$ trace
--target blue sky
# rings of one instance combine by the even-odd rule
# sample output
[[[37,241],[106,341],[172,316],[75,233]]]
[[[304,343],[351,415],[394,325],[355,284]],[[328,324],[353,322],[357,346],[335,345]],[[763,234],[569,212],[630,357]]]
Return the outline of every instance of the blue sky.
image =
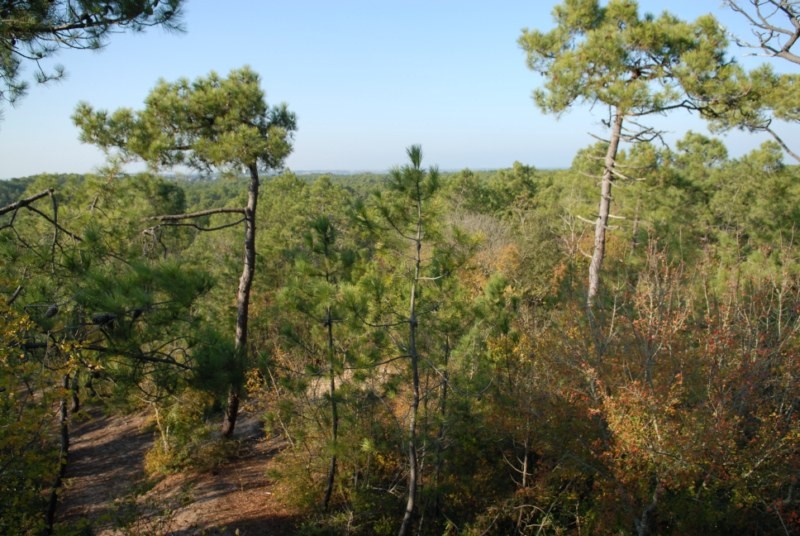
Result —
[[[529,95],[542,80],[526,68],[523,53],[515,43],[523,28],[551,29],[553,0],[510,1],[436,0],[245,1],[187,0],[185,11],[185,33],[179,34],[152,29],[143,34],[118,34],[101,52],[61,51],[52,63],[63,63],[69,75],[64,81],[44,87],[36,86],[13,108],[5,106],[0,124],[0,179],[49,172],[91,172],[104,163],[102,152],[80,143],[70,117],[78,101],[85,100],[97,108],[138,107],[158,79],[195,78],[214,70],[222,74],[247,64],[260,74],[269,104],[285,101],[300,118],[294,152],[286,163],[293,170],[383,170],[403,162],[407,145],[422,143],[426,164],[446,169],[509,167],[515,160],[541,168],[568,167],[575,152],[593,142],[590,132],[602,134],[603,109],[578,108],[560,118],[539,113]],[[711,12],[734,31],[747,35],[747,26],[715,0],[641,1],[641,12],[659,12],[666,8],[686,20]],[[688,130],[704,131],[703,124],[685,113],[677,113],[661,124],[674,140]],[[767,137],[738,133],[726,138],[734,156],[758,146]],[[783,126],[785,140],[800,139],[800,126]],[[749,67],[763,60],[745,57],[737,49],[734,53]],[[793,66],[776,61],[775,67],[786,72]]]

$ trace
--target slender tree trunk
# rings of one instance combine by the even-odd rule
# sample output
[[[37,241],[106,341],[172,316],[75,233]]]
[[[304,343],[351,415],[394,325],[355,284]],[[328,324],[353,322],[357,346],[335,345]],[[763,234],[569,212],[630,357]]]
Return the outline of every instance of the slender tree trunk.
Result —
[[[640,223],[640,219],[642,200],[640,195],[637,200],[632,228],[631,239],[631,255],[635,254],[639,244],[638,235],[639,227]]]
[[[408,347],[412,373],[413,396],[410,411],[408,446],[408,471],[409,469],[407,504],[398,536],[405,536],[409,533],[415,512],[418,481],[417,438],[417,421],[420,398],[420,386],[418,360],[418,354],[416,340],[418,322],[416,310],[417,288],[420,276],[422,237],[422,226],[421,207],[418,203],[417,207],[418,211],[417,228],[415,243],[416,249],[414,278],[411,289],[409,323],[409,342]]]
[[[334,357],[335,359],[333,332],[332,327],[333,323],[332,312],[329,306],[326,311],[326,323],[328,339],[327,343],[328,347],[331,412],[332,421],[331,428],[333,452],[330,463],[327,481],[327,485],[323,502],[323,509],[327,510],[329,505],[334,485],[337,465],[338,431],[338,410],[336,398],[335,368]]]
[[[594,304],[594,300],[598,292],[600,283],[600,271],[605,255],[606,232],[610,213],[612,186],[614,178],[613,171],[621,137],[623,117],[619,109],[616,109],[609,144],[604,162],[604,170],[601,183],[601,193],[597,221],[596,219],[594,248],[589,270],[589,286],[587,296],[587,308],[591,309]]]
[[[259,177],[256,163],[249,165],[251,179],[249,184],[247,204],[245,208],[245,222],[244,263],[237,293],[237,312],[235,332],[235,367],[239,370],[233,370],[234,375],[239,375],[246,361],[247,353],[248,326],[250,293],[255,271],[256,251],[256,215],[259,187]],[[230,384],[227,403],[222,429],[222,436],[226,438],[232,437],[235,427],[239,408],[240,386],[237,378]]]
[[[58,493],[62,485],[63,478],[67,466],[69,446],[68,409],[67,393],[70,388],[70,375],[65,373],[62,384],[63,392],[59,407],[60,442],[59,457],[59,463],[55,479],[52,486],[45,518],[45,523],[44,534],[48,535],[52,534],[54,521],[58,503]]]
[[[435,464],[434,471],[434,486],[439,486],[444,463],[443,451],[446,434],[447,410],[447,404],[449,381],[449,369],[450,341],[449,336],[445,336],[444,361],[444,366],[443,379],[441,391],[440,414],[441,419],[437,435]],[[441,507],[440,494],[436,493],[434,507],[437,517],[441,512]]]
[[[71,392],[71,396],[72,404],[70,410],[69,409],[70,414],[74,414],[78,412],[81,408],[80,397],[80,388],[79,383],[77,379],[77,370],[72,381]]]
[[[635,527],[637,536],[649,536],[651,533],[651,527],[652,515],[657,507],[662,489],[660,482],[658,480],[656,475],[653,475],[653,490],[651,503],[643,510],[640,517],[634,520]]]

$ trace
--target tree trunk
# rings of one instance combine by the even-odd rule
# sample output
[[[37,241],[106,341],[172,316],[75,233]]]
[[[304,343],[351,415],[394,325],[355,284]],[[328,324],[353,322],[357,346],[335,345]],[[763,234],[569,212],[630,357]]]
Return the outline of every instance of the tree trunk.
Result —
[[[59,405],[59,423],[60,433],[59,462],[57,472],[52,486],[45,517],[45,527],[42,533],[49,535],[53,533],[53,528],[58,502],[58,493],[61,488],[64,475],[66,471],[70,441],[68,423],[68,407],[67,394],[70,389],[70,375],[66,373],[63,377],[62,390],[63,388],[62,398]]]
[[[637,202],[632,226],[631,241],[631,255],[635,254],[639,244],[638,235],[642,202],[641,194],[637,199]]]
[[[433,481],[435,486],[438,488],[444,463],[444,458],[443,453],[446,434],[447,412],[447,404],[449,381],[450,340],[449,335],[445,337],[444,358],[444,368],[442,385],[441,389],[440,416],[441,419],[437,435],[435,463]],[[435,497],[434,510],[437,516],[441,514],[441,506],[440,495],[437,491]]]
[[[259,177],[256,164],[250,164],[249,169],[251,178],[249,185],[247,204],[245,208],[245,230],[243,271],[241,276],[237,293],[237,312],[235,332],[235,370],[231,371],[234,377],[229,389],[227,404],[222,429],[223,438],[229,438],[233,435],[238,414],[240,392],[239,377],[246,361],[247,353],[248,326],[250,293],[255,271],[256,251],[256,215],[259,186]]]
[[[69,413],[74,415],[75,413],[79,412],[81,407],[80,398],[80,388],[79,383],[77,379],[77,370],[73,379],[72,378],[71,394],[72,404]]]
[[[651,529],[652,515],[658,505],[659,497],[662,491],[662,487],[656,475],[653,475],[653,490],[651,503],[643,510],[640,517],[634,520],[635,527],[637,536],[648,536],[652,533]]]
[[[601,183],[601,193],[597,221],[596,219],[594,248],[589,270],[589,284],[587,296],[587,308],[591,309],[599,289],[601,268],[605,255],[606,233],[610,212],[612,185],[614,178],[613,171],[620,141],[623,121],[623,116],[618,108],[616,109],[609,144],[604,162],[604,170]]]
[[[416,250],[414,278],[411,289],[409,323],[409,339],[408,349],[412,372],[412,378],[413,396],[410,411],[408,446],[408,471],[409,469],[407,504],[398,536],[405,536],[409,533],[414,514],[418,482],[417,439],[417,419],[420,400],[420,385],[416,336],[418,323],[416,312],[417,287],[419,282],[420,274],[422,238],[422,225],[421,208],[418,204],[418,212],[417,229],[415,241]]]
[[[327,485],[323,502],[323,509],[327,511],[334,486],[337,464],[338,432],[338,410],[336,398],[335,368],[334,357],[335,359],[333,332],[332,328],[333,322],[331,307],[327,307],[326,322],[328,340],[329,374],[331,410],[332,425],[331,423],[332,444],[334,452],[331,457],[327,481]]]

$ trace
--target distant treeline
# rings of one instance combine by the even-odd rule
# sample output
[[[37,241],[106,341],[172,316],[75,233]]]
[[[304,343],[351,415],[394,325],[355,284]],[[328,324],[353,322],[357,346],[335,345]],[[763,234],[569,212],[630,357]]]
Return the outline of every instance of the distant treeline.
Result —
[[[188,206],[209,207],[216,203],[233,200],[242,193],[242,184],[247,180],[245,176],[237,177],[214,175],[184,175],[166,174],[160,178],[178,183],[186,194]],[[316,172],[312,173],[297,173],[296,177],[304,182],[313,183],[322,178],[326,178],[332,184],[343,187],[359,195],[363,195],[385,185],[388,181],[389,173],[361,172],[355,173]],[[67,182],[82,183],[88,175],[82,174],[41,174],[37,175],[0,180],[0,206],[4,206],[19,200],[31,184],[38,179],[46,177],[62,187]],[[496,170],[483,170],[479,171],[468,171],[470,175],[485,183],[496,174]],[[442,172],[442,178],[448,178],[468,172],[466,170],[458,172]],[[269,181],[272,177],[264,180]]]

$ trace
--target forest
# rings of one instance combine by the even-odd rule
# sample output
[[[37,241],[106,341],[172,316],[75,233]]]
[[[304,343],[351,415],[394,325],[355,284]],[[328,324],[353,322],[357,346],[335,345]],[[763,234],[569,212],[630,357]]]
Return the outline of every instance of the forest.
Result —
[[[584,102],[609,111],[596,143],[578,150],[569,169],[539,169],[516,161],[506,170],[441,172],[418,145],[397,148],[397,167],[382,175],[295,174],[284,166],[299,125],[290,104],[267,105],[259,75],[247,67],[191,80],[157,81],[141,109],[102,110],[81,102],[72,116],[82,141],[106,150],[109,163],[95,174],[37,175],[0,183],[0,534],[171,534],[166,525],[65,520],[60,510],[69,490],[73,430],[102,417],[146,416],[149,443],[142,467],[150,487],[174,474],[223,473],[242,447],[241,415],[255,417],[262,440],[278,445],[263,471],[292,513],[289,534],[488,534],[800,534],[800,238],[800,168],[793,141],[779,137],[780,121],[800,121],[799,75],[777,73],[768,65],[748,72],[730,58],[728,36],[710,15],[689,23],[668,14],[641,17],[633,0],[566,0],[554,10],[552,31],[524,30],[518,38],[529,68],[545,78],[534,103],[554,116]],[[800,65],[791,49],[800,34],[800,5],[795,1],[726,2],[759,30],[756,46],[784,63]],[[670,147],[647,122],[681,108],[706,119],[715,134],[736,128],[770,137],[758,149],[734,158],[719,137],[687,131]],[[124,15],[146,25],[170,22],[154,1],[147,11]],[[0,101],[22,87],[6,69]],[[144,161],[150,172],[127,173],[124,164]],[[197,534],[235,534],[222,529],[198,528]],[[177,167],[201,175],[164,175]],[[18,9],[35,2],[0,2]]]

